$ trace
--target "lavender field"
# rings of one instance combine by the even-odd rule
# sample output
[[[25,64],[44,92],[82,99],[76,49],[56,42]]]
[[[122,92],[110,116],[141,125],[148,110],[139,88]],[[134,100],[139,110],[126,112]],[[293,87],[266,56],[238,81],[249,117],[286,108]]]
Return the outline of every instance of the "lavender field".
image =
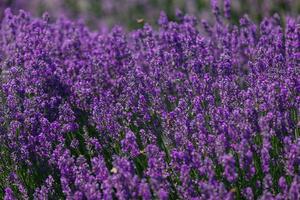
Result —
[[[154,199],[163,200],[234,200],[300,200],[300,6],[297,0],[246,0],[242,2],[237,0],[161,0],[85,0],[52,0],[0,0],[0,199],[9,200],[53,200],[61,199],[74,200],[125,200],[129,199],[146,200]]]

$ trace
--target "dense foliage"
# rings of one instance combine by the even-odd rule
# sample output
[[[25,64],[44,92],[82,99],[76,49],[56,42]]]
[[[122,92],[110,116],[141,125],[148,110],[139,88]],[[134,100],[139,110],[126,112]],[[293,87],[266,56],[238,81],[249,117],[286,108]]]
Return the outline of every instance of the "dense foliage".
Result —
[[[213,3],[214,25],[177,12],[175,21],[170,21],[162,12],[156,29],[147,24],[143,28],[130,32],[124,31],[118,27],[106,34],[91,31],[82,24],[62,19],[52,22],[46,13],[41,19],[32,17],[22,10],[18,15],[14,15],[7,9],[0,30],[0,67],[1,71],[0,94],[0,197],[6,200],[23,199],[206,199],[300,199],[300,68],[299,64],[300,48],[299,18],[287,17],[283,19],[276,15],[265,19],[258,25],[254,23],[246,16],[240,19],[238,25],[229,24],[230,3],[226,0],[223,18],[220,7]]]

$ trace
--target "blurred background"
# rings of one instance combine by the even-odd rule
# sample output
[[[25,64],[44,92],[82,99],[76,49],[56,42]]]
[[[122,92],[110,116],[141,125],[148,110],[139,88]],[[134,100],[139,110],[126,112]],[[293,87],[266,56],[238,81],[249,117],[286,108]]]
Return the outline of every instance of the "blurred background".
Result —
[[[44,12],[48,12],[52,18],[55,18],[63,16],[69,18],[82,20],[92,28],[106,27],[110,27],[114,25],[120,25],[129,29],[136,28],[142,26],[145,21],[153,24],[157,21],[160,11],[165,11],[169,18],[173,20],[176,9],[180,9],[184,13],[192,14],[198,17],[209,17],[210,13],[210,0],[0,0],[0,20],[3,16],[3,11],[9,6],[15,13],[20,9],[28,11],[34,16],[41,16]],[[300,12],[300,0],[231,0],[232,9],[232,21],[237,22],[239,17],[246,13],[254,20],[259,21],[265,16],[269,16],[275,13],[293,15],[298,15]],[[221,9],[223,6],[223,0],[218,1]]]

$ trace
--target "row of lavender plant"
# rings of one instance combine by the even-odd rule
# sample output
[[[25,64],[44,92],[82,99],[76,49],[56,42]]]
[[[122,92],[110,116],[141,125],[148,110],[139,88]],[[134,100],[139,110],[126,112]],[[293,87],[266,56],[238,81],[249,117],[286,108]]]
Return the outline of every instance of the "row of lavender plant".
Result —
[[[163,12],[158,20],[159,28],[155,29],[147,24],[142,28],[128,33],[116,26],[108,35],[90,31],[82,24],[62,19],[50,24],[47,13],[40,19],[33,18],[27,13],[22,11],[16,16],[7,9],[1,26],[0,35],[1,96],[0,103],[0,195],[6,200],[23,199],[215,199],[300,199],[300,126],[299,122],[300,102],[300,68],[299,64],[300,46],[299,18],[280,19],[277,15],[264,19],[258,26],[246,16],[241,18],[238,25],[229,24],[220,13],[220,8],[214,3],[215,24],[200,22],[193,17],[177,12],[176,21],[169,21]],[[225,8],[225,17],[230,18],[230,5]]]
[[[50,13],[52,17],[58,17],[62,15],[75,19],[79,19],[85,21],[91,28],[100,28],[104,31],[113,25],[118,24],[130,29],[141,27],[143,25],[142,21],[153,23],[158,18],[160,10],[164,10],[169,18],[174,18],[174,13],[177,8],[195,16],[208,18],[211,16],[209,10],[210,0],[0,0],[0,19],[2,18],[3,14],[2,14],[5,7],[11,7],[13,11],[16,11],[22,9],[29,11],[35,16],[39,16],[46,11]],[[246,13],[255,21],[260,21],[263,16],[269,16],[276,12],[283,15],[287,13],[295,15],[300,12],[300,1],[296,0],[230,0],[232,5],[231,4],[232,16],[231,20],[235,23],[237,22],[239,17]],[[226,6],[223,1],[219,1],[219,6]]]

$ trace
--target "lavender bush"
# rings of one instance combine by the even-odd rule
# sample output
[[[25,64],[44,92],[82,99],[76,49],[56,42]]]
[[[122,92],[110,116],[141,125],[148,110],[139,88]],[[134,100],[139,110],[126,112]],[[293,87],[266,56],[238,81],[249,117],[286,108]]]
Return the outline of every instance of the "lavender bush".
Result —
[[[143,28],[128,32],[116,27],[107,34],[90,31],[84,24],[61,19],[53,22],[46,13],[40,18],[34,18],[24,11],[14,16],[8,8],[0,28],[0,64],[1,68],[0,93],[0,197],[6,200],[23,199],[191,199],[300,199],[300,64],[300,41],[299,18],[289,17],[281,18],[277,15],[263,19],[260,24],[254,24],[247,15],[241,18],[238,25],[229,24],[230,12],[230,3],[226,0],[224,10],[213,1],[214,24],[177,12],[175,21],[169,21],[165,13],[161,13],[158,30],[146,23]]]

